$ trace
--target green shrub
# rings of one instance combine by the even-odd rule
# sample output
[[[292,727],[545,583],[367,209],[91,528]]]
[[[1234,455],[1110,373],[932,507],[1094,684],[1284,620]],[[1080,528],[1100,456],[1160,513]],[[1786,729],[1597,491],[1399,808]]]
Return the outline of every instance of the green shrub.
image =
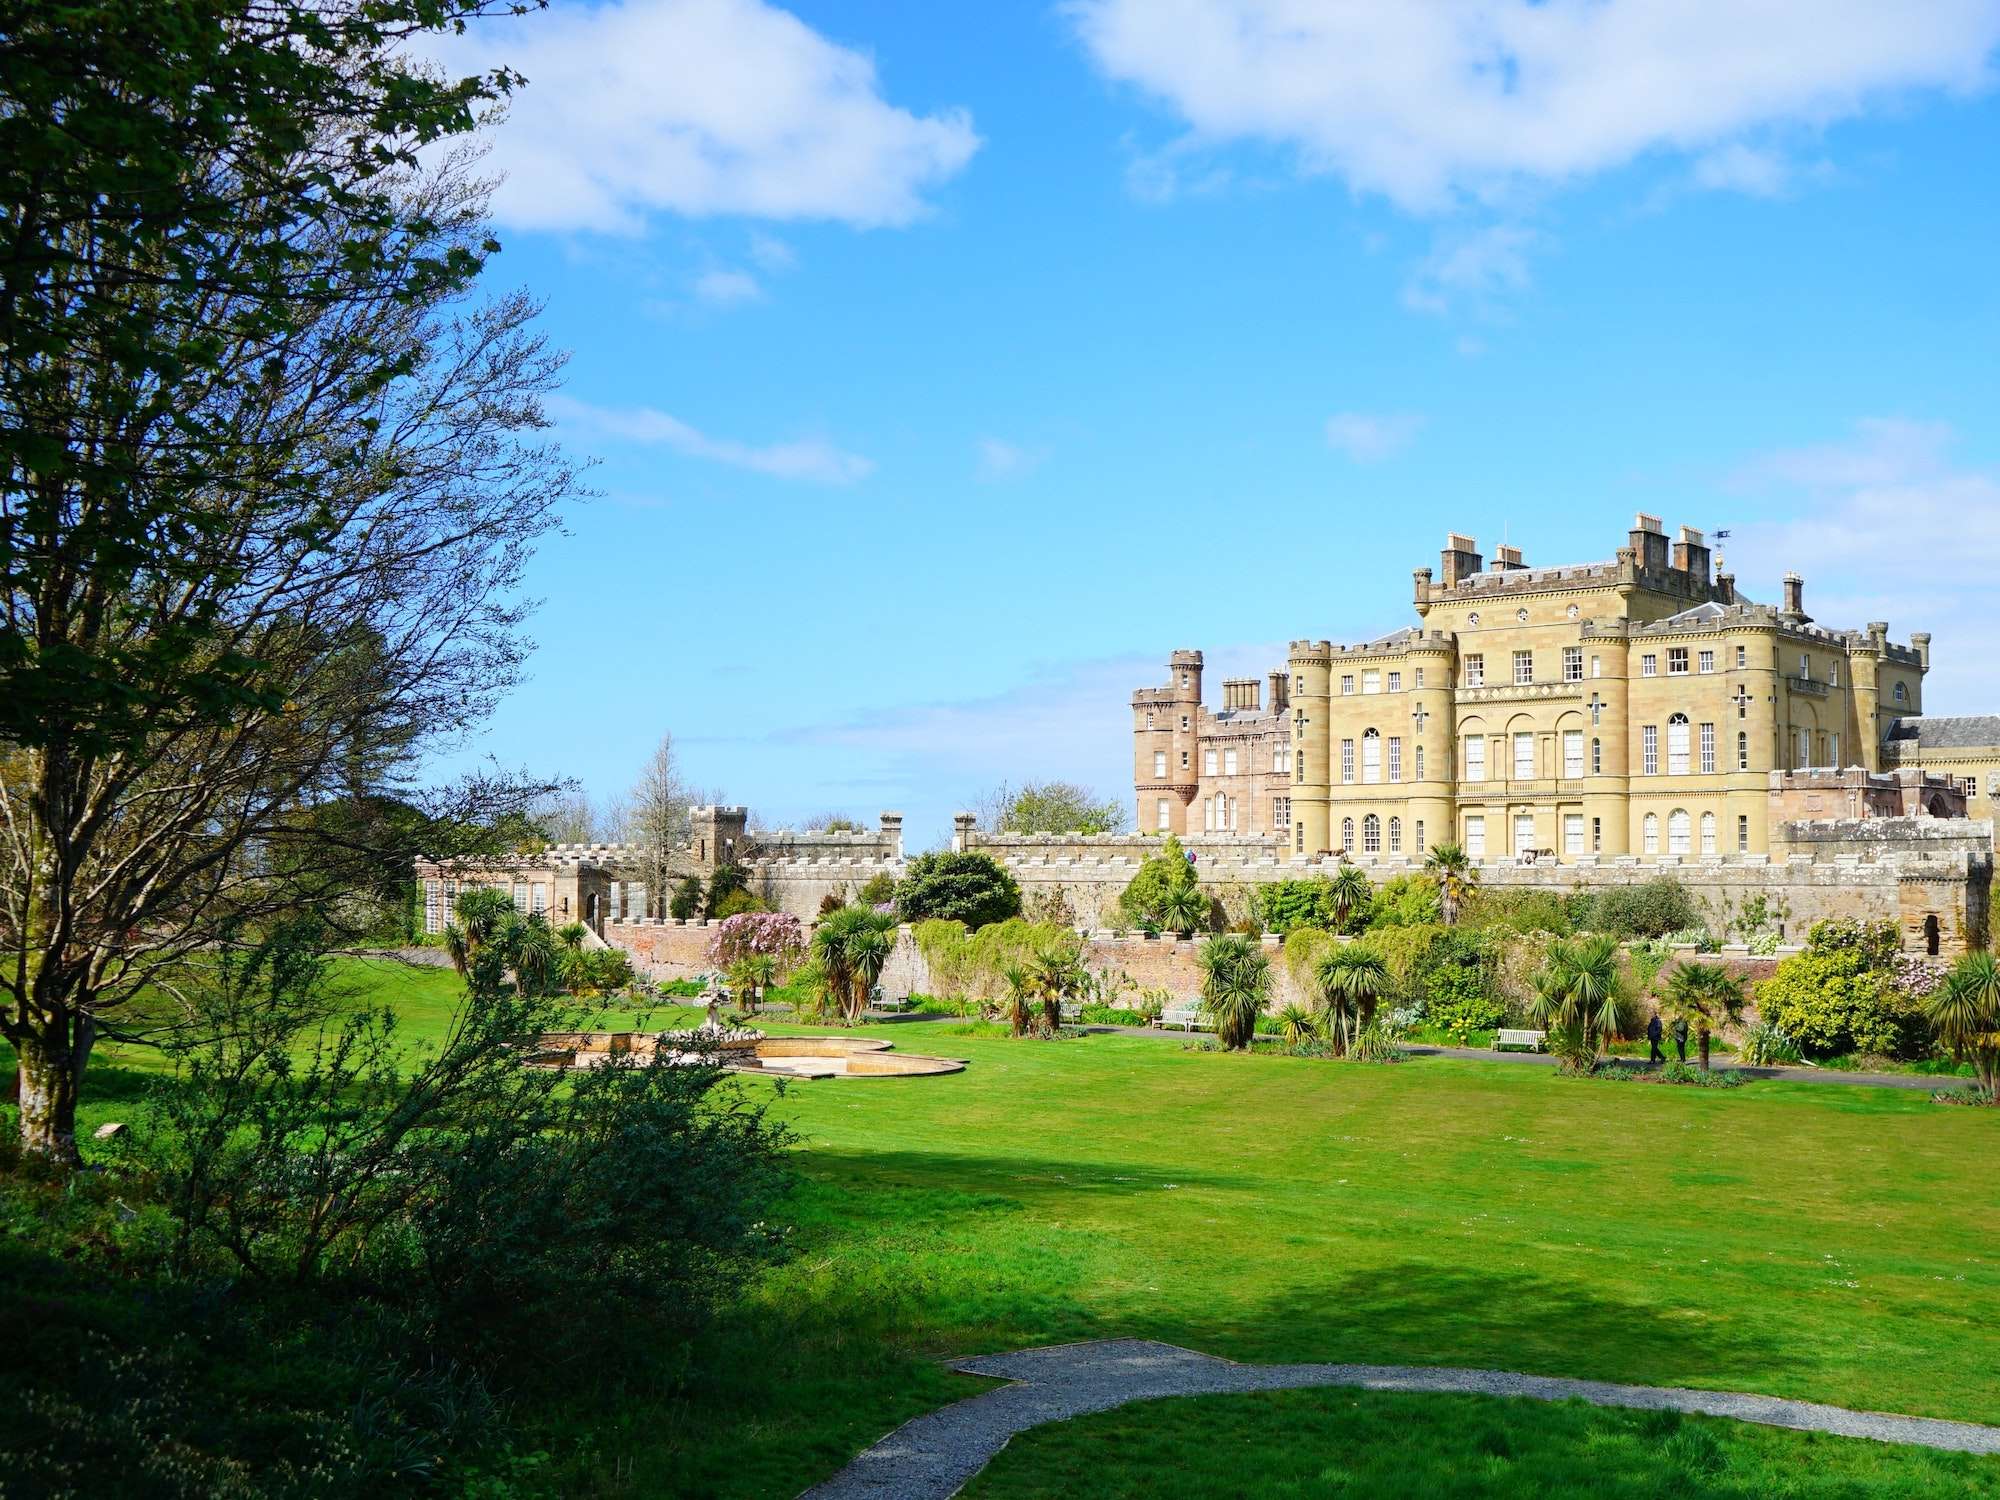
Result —
[[[1928,1050],[1931,1038],[1920,1004],[1907,998],[1893,985],[1890,965],[1897,951],[1898,937],[1894,922],[1865,923],[1835,918],[1812,926],[1806,951],[1781,960],[1773,976],[1756,987],[1755,1000],[1762,1020],[1778,1027],[1808,1058],[1853,1052],[1893,1056],[1917,1056]]]
[[[896,899],[896,880],[885,872],[879,872],[861,885],[856,895],[856,900],[863,904],[878,906],[891,905]]]
[[[1574,931],[1574,925],[1569,900],[1556,892],[1544,890],[1512,890],[1483,887],[1473,892],[1460,919],[1460,926],[1494,928],[1519,933],[1546,932],[1566,937]]]
[[[1178,839],[1168,834],[1159,853],[1146,859],[1121,894],[1120,908],[1131,924],[1156,933],[1167,926],[1168,911],[1178,893],[1196,888],[1198,878]]]
[[[1019,889],[1014,880],[990,855],[946,850],[924,854],[911,861],[904,879],[895,886],[895,903],[904,920],[915,923],[931,919],[952,919],[974,929],[1018,916],[1022,907]]]
[[[1484,996],[1473,996],[1427,1005],[1424,1012],[1424,1024],[1430,1030],[1450,1035],[1462,1045],[1472,1033],[1492,1031],[1500,1027],[1507,1018],[1505,1008],[1495,1000]]]
[[[697,917],[702,909],[704,894],[703,884],[699,877],[691,875],[683,879],[675,888],[669,902],[669,915],[675,919],[688,920]]]
[[[1674,932],[1704,926],[1703,916],[1693,896],[1675,878],[1662,876],[1638,885],[1608,887],[1575,899],[1571,904],[1570,919],[1574,929],[1607,932],[1626,939],[1659,937]]]
[[[1440,921],[1440,907],[1436,882],[1421,874],[1397,875],[1375,890],[1367,917],[1367,927],[1372,932],[1387,929],[1432,926]]]

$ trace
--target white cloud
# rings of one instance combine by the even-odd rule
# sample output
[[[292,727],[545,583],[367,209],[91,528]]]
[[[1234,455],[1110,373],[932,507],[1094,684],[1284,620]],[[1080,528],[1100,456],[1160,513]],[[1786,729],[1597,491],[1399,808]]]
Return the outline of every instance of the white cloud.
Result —
[[[1380,462],[1406,449],[1414,439],[1424,420],[1421,416],[1407,413],[1381,414],[1342,412],[1329,417],[1324,428],[1328,445],[1358,463]]]
[[[876,467],[871,460],[815,438],[761,445],[709,436],[684,421],[650,407],[622,409],[597,406],[557,394],[545,401],[550,415],[558,423],[595,435],[639,444],[665,446],[685,456],[715,462],[781,479],[845,485],[864,479]]]
[[[975,445],[978,477],[983,481],[995,482],[1023,477],[1040,466],[1047,457],[1046,451],[1028,448],[998,438],[987,436],[979,439]]]
[[[732,268],[716,268],[703,273],[694,281],[694,293],[699,300],[712,305],[727,306],[761,299],[764,291],[756,278],[748,272]]]
[[[1769,599],[1782,572],[1795,569],[1806,578],[1806,609],[1828,625],[1852,629],[1872,619],[1888,619],[1896,640],[1923,629],[1934,633],[1933,667],[1924,692],[1928,712],[2000,712],[2000,657],[1991,650],[1993,579],[2000,574],[2000,471],[1960,465],[1952,460],[1953,431],[1947,423],[1878,417],[1858,422],[1846,441],[1770,452],[1742,466],[1730,484],[1739,494],[1775,499],[1784,516],[1734,527],[1727,555],[1747,592]]]
[[[749,252],[752,259],[765,273],[776,274],[791,270],[798,264],[796,254],[786,242],[772,235],[759,231],[751,234]]]
[[[1732,142],[1702,156],[1695,162],[1691,175],[1695,187],[1715,191],[1731,191],[1749,196],[1770,198],[1781,196],[1790,186],[1792,174],[1790,162],[1779,152],[1751,147],[1739,142]]]
[[[627,0],[602,6],[561,8],[508,23],[483,23],[435,52],[448,69],[511,66],[528,79],[495,129],[491,165],[506,176],[494,200],[500,222],[524,228],[636,233],[654,212],[837,221],[863,227],[906,224],[926,212],[926,194],[961,170],[981,144],[964,109],[919,115],[885,100],[871,56],[826,38],[786,11],[758,0]]]
[[[1498,224],[1470,231],[1455,231],[1441,236],[1429,255],[1414,269],[1403,289],[1403,303],[1414,310],[1443,316],[1461,303],[1492,316],[1504,300],[1525,291],[1532,281],[1528,254],[1546,244],[1543,234],[1520,225]]]
[[[1860,112],[1882,97],[1919,89],[1978,90],[1993,80],[1988,54],[2000,39],[2000,0],[1932,0],[1913,6],[1862,0],[1426,0],[1336,4],[1323,0],[1071,0],[1065,8],[1099,70],[1154,95],[1185,123],[1195,143],[1255,141],[1290,150],[1302,171],[1338,175],[1359,192],[1381,194],[1409,210],[1432,211],[1526,182],[1558,182],[1620,166],[1650,152],[1709,153],[1754,130],[1787,125],[1819,126]]]

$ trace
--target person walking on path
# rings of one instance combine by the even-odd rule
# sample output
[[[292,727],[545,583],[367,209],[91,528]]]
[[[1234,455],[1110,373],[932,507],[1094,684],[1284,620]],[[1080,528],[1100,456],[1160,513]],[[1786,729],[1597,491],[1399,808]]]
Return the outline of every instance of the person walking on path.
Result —
[[[1684,1064],[1687,1058],[1687,1045],[1690,1029],[1685,1017],[1677,1016],[1672,1027],[1672,1034],[1680,1062]]]
[[[1648,1064],[1663,1064],[1666,1059],[1661,1047],[1663,1028],[1660,1016],[1657,1010],[1650,1016],[1646,1030],[1646,1034],[1649,1044],[1650,1052]]]

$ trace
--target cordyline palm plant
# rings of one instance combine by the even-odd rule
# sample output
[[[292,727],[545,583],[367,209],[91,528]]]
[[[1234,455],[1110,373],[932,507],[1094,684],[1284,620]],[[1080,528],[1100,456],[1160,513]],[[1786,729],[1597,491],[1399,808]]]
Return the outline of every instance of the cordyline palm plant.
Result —
[[[1089,979],[1076,946],[1058,943],[1037,951],[1030,963],[1029,974],[1034,991],[1041,998],[1045,1025],[1052,1034],[1060,1028],[1062,1003],[1081,993]]]
[[[1280,1036],[1287,1045],[1297,1047],[1318,1039],[1320,1033],[1318,1017],[1310,1010],[1292,1001],[1284,1006],[1276,1015]]]
[[[1668,979],[1663,1008],[1693,1027],[1697,1035],[1700,1067],[1703,1072],[1710,1070],[1712,1030],[1723,1021],[1740,1022],[1746,999],[1743,982],[1716,963],[1685,962],[1676,967]]]
[[[519,990],[524,996],[537,997],[549,995],[561,984],[563,947],[543,918],[538,914],[530,916],[522,925],[513,946],[512,961]]]
[[[845,1025],[858,1025],[873,988],[894,948],[896,915],[859,904],[842,907],[820,920],[814,931],[809,949],[823,976],[828,995],[839,1008]]]
[[[1185,937],[1190,935],[1205,922],[1208,914],[1208,902],[1197,885],[1190,882],[1176,887],[1167,893],[1160,906],[1159,916],[1164,927]]]
[[[1559,1041],[1556,1050],[1563,1056],[1567,1070],[1587,1073],[1595,1067],[1603,1038],[1616,1028],[1620,995],[1619,951],[1616,936],[1600,934],[1572,940],[1559,940],[1550,947],[1546,963],[1535,979],[1536,998],[1530,1004],[1530,1015]]]
[[[731,986],[743,1011],[751,1014],[755,1013],[761,992],[776,983],[780,970],[780,961],[777,954],[766,952],[750,952],[737,958],[728,971]]]
[[[459,895],[454,908],[455,920],[447,925],[444,935],[446,947],[459,974],[463,977],[469,975],[473,963],[482,949],[502,936],[519,919],[509,893],[496,887],[479,887]]]
[[[1426,859],[1425,871],[1437,885],[1441,920],[1446,926],[1454,925],[1465,901],[1478,883],[1477,870],[1460,844],[1446,842],[1433,846]]]
[[[1345,1054],[1356,1032],[1372,1023],[1377,1005],[1390,991],[1391,979],[1382,956],[1357,944],[1346,944],[1332,951],[1319,965],[1314,977],[1326,1023],[1326,1032],[1337,1056]]]
[[[1014,1036],[1019,1037],[1026,1035],[1032,1020],[1035,995],[1033,981],[1027,969],[1019,964],[1011,964],[1001,970],[1006,992],[1002,1002],[1002,1010],[1008,1019]]]
[[[1268,960],[1255,940],[1239,933],[1214,937],[1203,945],[1198,956],[1203,972],[1203,1005],[1224,1048],[1241,1051],[1250,1045],[1257,1019],[1269,997],[1271,981]]]
[[[1357,866],[1343,861],[1328,881],[1327,899],[1331,908],[1336,931],[1345,931],[1355,913],[1366,911],[1373,897],[1373,888],[1366,874]]]
[[[1991,952],[1967,954],[1958,960],[1940,985],[1925,1002],[1928,1018],[1955,1057],[1973,1064],[1980,1088],[1989,1103],[2000,1103],[2000,963]]]

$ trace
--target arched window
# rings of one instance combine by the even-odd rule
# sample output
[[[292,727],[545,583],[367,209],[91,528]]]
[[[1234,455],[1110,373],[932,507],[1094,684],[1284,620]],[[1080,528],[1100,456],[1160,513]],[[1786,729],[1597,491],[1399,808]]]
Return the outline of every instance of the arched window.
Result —
[[[1602,752],[1600,739],[1593,738],[1591,742],[1591,761],[1590,770],[1593,775],[1602,774]]]
[[[1670,814],[1668,822],[1668,852],[1673,855],[1685,856],[1691,853],[1691,818],[1685,809],[1675,809]]]
[[[1642,847],[1644,853],[1656,855],[1659,851],[1659,822],[1657,814],[1649,812],[1644,816],[1642,824]]]
[[[1934,957],[1940,955],[1941,933],[1939,921],[1935,914],[1928,914],[1924,922],[1924,934],[1926,955]]]
[[[1675,714],[1668,720],[1668,773],[1675,775],[1686,775],[1690,769],[1690,721],[1685,714]]]
[[[1381,779],[1381,737],[1377,729],[1369,728],[1364,731],[1361,748],[1361,779],[1363,783],[1379,783]]]
[[[1706,810],[1701,816],[1700,824],[1701,846],[1701,853],[1705,855],[1717,854],[1717,826],[1715,813]]]
[[[1342,819],[1341,832],[1341,847],[1344,852],[1353,853],[1355,840],[1355,829],[1354,820],[1350,817]]]
[[[1749,770],[1749,742],[1747,732],[1739,732],[1737,739],[1737,762],[1739,770]]]
[[[1362,844],[1363,852],[1378,855],[1381,851],[1381,822],[1378,816],[1371,813],[1364,817],[1362,827]]]
[[[1388,822],[1388,849],[1390,853],[1402,853],[1402,823],[1400,817],[1392,816]]]

